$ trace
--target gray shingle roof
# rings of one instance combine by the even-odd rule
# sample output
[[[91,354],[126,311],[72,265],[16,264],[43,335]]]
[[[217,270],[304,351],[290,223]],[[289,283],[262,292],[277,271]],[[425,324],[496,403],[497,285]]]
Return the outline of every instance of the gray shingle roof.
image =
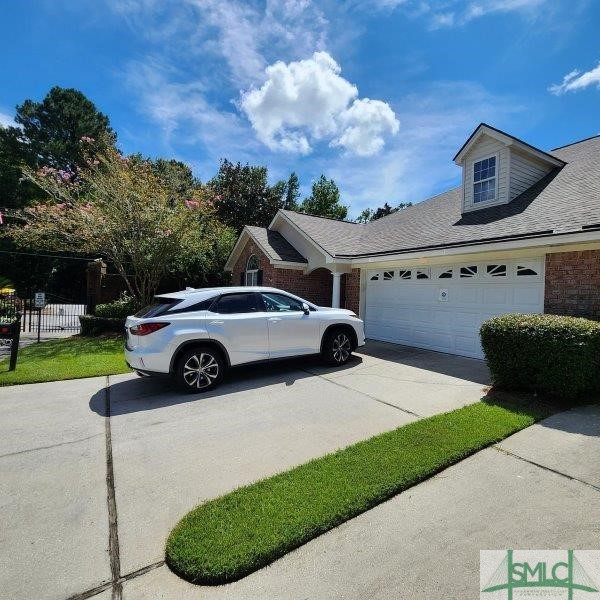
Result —
[[[270,259],[274,260],[291,262],[306,263],[307,261],[280,233],[264,228],[253,226],[247,226],[246,228],[266,252]]]
[[[361,256],[382,253],[403,252],[511,238],[577,232],[594,225],[600,225],[600,135],[553,151],[552,155],[566,162],[564,167],[556,169],[508,204],[462,214],[461,187],[456,188],[366,225],[331,220],[287,211],[282,212],[320,246],[330,254],[337,257]]]

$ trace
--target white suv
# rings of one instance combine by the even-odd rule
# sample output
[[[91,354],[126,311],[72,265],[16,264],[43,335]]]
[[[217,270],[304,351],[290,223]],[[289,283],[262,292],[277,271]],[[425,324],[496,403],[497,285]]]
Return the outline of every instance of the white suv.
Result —
[[[225,287],[188,290],[157,296],[154,303],[126,320],[126,336],[125,355],[128,365],[141,375],[171,374],[182,389],[192,392],[205,391],[218,385],[228,367],[259,361],[320,353],[329,364],[343,365],[355,348],[365,343],[363,322],[350,310],[316,306],[298,297],[278,289],[265,287]]]

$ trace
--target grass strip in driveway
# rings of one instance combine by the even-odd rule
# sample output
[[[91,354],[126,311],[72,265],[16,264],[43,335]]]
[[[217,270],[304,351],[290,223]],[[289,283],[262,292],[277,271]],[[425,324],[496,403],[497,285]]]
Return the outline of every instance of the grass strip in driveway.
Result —
[[[373,507],[467,456],[528,426],[551,412],[538,403],[508,403],[489,399],[451,412],[424,419],[374,437],[253,484],[246,486],[199,506],[186,515],[171,532],[166,544],[166,561],[172,570],[189,581],[202,584],[220,584],[234,581],[272,562],[283,555],[323,533]]]
[[[125,362],[123,350],[123,340],[122,336],[106,337],[89,337],[73,336],[66,338],[46,341],[20,349],[16,370],[8,372],[8,357],[0,362],[0,386],[44,382],[125,373],[130,371]]]

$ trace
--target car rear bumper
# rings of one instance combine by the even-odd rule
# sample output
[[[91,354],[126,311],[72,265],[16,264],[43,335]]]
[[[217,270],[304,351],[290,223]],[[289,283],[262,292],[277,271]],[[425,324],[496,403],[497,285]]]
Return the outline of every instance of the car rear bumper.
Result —
[[[130,349],[126,347],[124,351],[126,361],[130,368],[144,372],[150,372],[158,374],[169,374],[170,358],[163,353],[147,352],[140,348]]]

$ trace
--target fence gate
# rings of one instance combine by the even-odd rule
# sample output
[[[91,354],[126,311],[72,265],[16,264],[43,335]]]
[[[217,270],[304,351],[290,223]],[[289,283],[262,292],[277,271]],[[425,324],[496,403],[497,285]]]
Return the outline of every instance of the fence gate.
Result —
[[[46,306],[40,310],[35,308],[34,298],[33,296],[23,303],[22,331],[27,332],[37,332],[38,328],[38,318],[39,322],[40,331],[45,332],[67,332],[78,333],[80,329],[79,315],[86,315],[86,302],[79,303],[71,299],[52,294],[46,294]]]

